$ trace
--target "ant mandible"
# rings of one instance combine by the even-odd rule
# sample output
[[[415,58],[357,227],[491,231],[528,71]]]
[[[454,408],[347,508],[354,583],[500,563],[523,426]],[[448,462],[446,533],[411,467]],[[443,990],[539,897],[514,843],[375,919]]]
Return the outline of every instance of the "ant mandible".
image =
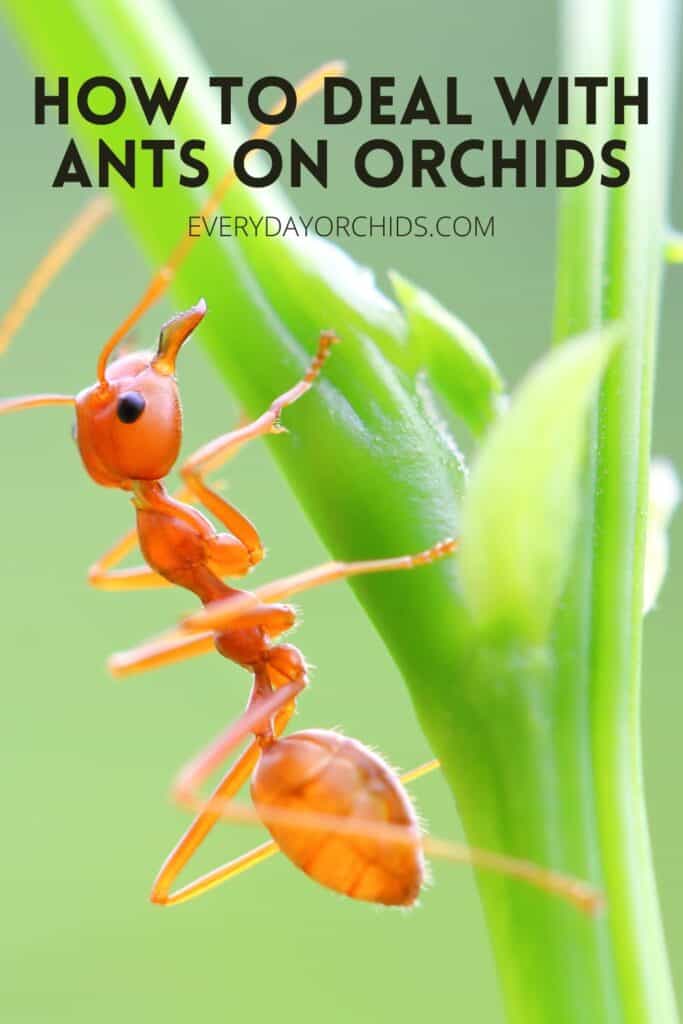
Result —
[[[212,649],[251,672],[254,680],[245,714],[182,771],[174,787],[175,798],[199,813],[164,864],[153,886],[151,900],[164,906],[187,901],[282,850],[295,865],[324,886],[350,897],[387,905],[412,906],[424,881],[423,851],[497,870],[557,893],[589,911],[598,903],[596,893],[583,883],[523,861],[422,836],[413,806],[403,784],[439,766],[435,760],[400,778],[379,756],[355,740],[327,730],[307,730],[282,737],[308,679],[305,660],[297,648],[278,639],[295,624],[295,610],[281,601],[296,593],[353,575],[412,569],[453,553],[457,543],[449,538],[418,554],[371,561],[327,564],[248,592],[227,586],[225,577],[244,577],[265,555],[255,525],[207,484],[205,477],[253,439],[282,431],[280,413],[310,390],[337,338],[332,332],[321,332],[315,357],[299,382],[274,400],[263,416],[203,446],[179,467],[184,489],[176,496],[169,495],[163,482],[178,461],[181,441],[181,406],[175,374],[178,352],[207,313],[203,299],[162,326],[156,353],[113,354],[140,317],[163,295],[196,239],[186,235],[151,281],[139,303],[106,343],[98,359],[96,382],[75,396],[45,394],[0,401],[0,414],[41,406],[67,405],[76,408],[76,442],[86,470],[95,483],[131,493],[137,526],[90,568],[89,583],[101,589],[124,591],[173,585],[192,591],[202,603],[202,611],[186,619],[179,628],[109,661],[112,674],[121,676],[184,660]],[[220,818],[261,820],[274,839],[172,892],[174,881]],[[88,206],[45,257],[0,326],[1,352],[54,275],[110,211],[101,198]],[[208,799],[200,798],[201,785],[248,736],[250,742]],[[296,90],[299,103],[317,93],[326,76],[338,74],[342,67],[329,64],[303,81]],[[232,171],[223,178],[201,211],[211,216],[236,178]],[[254,811],[237,807],[231,800],[250,777]],[[137,542],[146,564],[135,568],[118,567]],[[201,505],[226,529],[219,533],[195,505]],[[254,135],[263,138],[274,129],[264,124]]]

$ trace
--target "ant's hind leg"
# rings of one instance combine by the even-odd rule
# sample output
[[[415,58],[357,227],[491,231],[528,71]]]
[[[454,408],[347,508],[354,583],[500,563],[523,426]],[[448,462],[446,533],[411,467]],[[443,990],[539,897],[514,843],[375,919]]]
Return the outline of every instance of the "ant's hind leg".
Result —
[[[495,873],[524,883],[562,899],[584,913],[591,915],[598,913],[604,904],[601,893],[588,882],[523,859],[423,834],[420,841],[427,856]],[[403,827],[349,817],[282,810],[279,817],[282,823],[328,832],[337,830],[349,838],[382,838],[386,841],[413,842],[412,835],[402,835]],[[175,902],[180,902],[201,894],[270,857],[279,850],[275,843],[267,842],[197,880],[175,894]],[[201,804],[203,814],[211,814],[242,823],[254,823],[259,820],[255,811],[235,804],[217,790],[209,801]],[[439,767],[439,762],[433,760],[401,776],[401,782],[405,784],[422,777]]]
[[[199,880],[171,894],[171,888],[175,879],[194,855],[218,821],[220,816],[215,812],[207,810],[198,815],[165,860],[155,880],[150,897],[152,902],[163,905],[172,905],[190,898]],[[249,778],[255,767],[260,755],[259,741],[254,739],[216,788],[213,794],[214,799],[229,800],[236,795]],[[192,889],[187,895],[187,888]]]
[[[194,855],[221,817],[221,813],[208,807],[203,808],[165,861],[155,881],[150,898],[155,903],[162,905],[173,905],[190,900],[218,884],[244,871],[277,852],[277,845],[270,841],[197,879],[173,893],[171,888],[175,879]],[[281,735],[293,713],[295,698],[301,688],[300,684],[290,683],[269,697],[252,704],[236,723],[232,725],[182,770],[173,793],[182,804],[193,802],[203,782],[247,735],[261,728],[264,716],[269,720],[274,716],[273,733],[276,737]],[[252,774],[260,755],[260,741],[254,738],[218,785],[209,799],[224,805],[236,795]]]
[[[278,421],[282,410],[295,402],[310,389],[319,374],[333,344],[338,339],[330,332],[321,332],[316,354],[306,373],[297,384],[274,400],[267,411],[258,418],[208,443],[187,459],[180,471],[188,491],[246,546],[252,566],[263,558],[263,546],[258,533],[252,522],[205,483],[206,474],[222,465],[236,454],[248,441],[273,433],[284,432]]]
[[[163,900],[154,900],[168,905],[174,905],[191,900],[209,891],[258,865],[278,853],[280,849],[276,842],[271,839],[257,846],[227,863],[212,870]],[[242,813],[242,807],[238,813],[235,805],[228,802],[230,798],[222,789],[225,779],[206,804],[202,814],[205,817],[215,811],[222,820],[231,819],[242,824],[256,824],[252,816]],[[437,760],[432,760],[402,775],[401,782],[407,784],[439,768],[440,764]],[[191,833],[196,826],[192,826],[187,835]]]

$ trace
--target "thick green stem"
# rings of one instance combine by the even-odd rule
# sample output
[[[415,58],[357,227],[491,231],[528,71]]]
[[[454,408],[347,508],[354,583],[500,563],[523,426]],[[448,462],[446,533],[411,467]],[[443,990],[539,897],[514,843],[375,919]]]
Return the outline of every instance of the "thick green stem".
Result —
[[[677,1018],[654,881],[642,785],[639,707],[645,522],[656,329],[665,224],[676,22],[671,3],[605,1],[600,4],[567,2],[567,73],[623,75],[634,90],[638,74],[649,77],[650,126],[638,128],[632,115],[623,131],[632,177],[625,189],[608,190],[596,183],[563,195],[559,245],[557,332],[559,340],[616,319],[624,323],[626,339],[607,376],[595,420],[594,440],[584,478],[582,515],[571,575],[544,670],[534,670],[523,653],[496,648],[500,665],[470,663],[472,690],[469,705],[480,713],[468,717],[461,703],[457,724],[444,709],[426,711],[424,721],[445,720],[446,764],[470,838],[587,876],[603,886],[609,904],[605,919],[589,926],[564,916],[563,909],[493,878],[480,879],[510,1016],[513,1022],[580,1021],[672,1024]],[[598,151],[604,127],[582,132]],[[460,681],[459,699],[466,704],[468,688]]]

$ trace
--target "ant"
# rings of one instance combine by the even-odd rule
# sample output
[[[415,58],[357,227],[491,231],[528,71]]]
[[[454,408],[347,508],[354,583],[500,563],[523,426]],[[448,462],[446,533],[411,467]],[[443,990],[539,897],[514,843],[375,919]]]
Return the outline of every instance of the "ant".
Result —
[[[423,852],[503,872],[559,894],[586,910],[594,911],[600,897],[587,885],[524,861],[423,836],[405,784],[439,766],[435,760],[399,778],[384,760],[357,741],[330,730],[306,730],[283,735],[308,680],[306,663],[299,649],[279,640],[296,622],[296,611],[282,601],[295,593],[360,574],[414,569],[453,553],[457,542],[449,538],[418,554],[361,562],[332,562],[248,592],[228,586],[223,579],[244,577],[264,558],[264,549],[255,525],[207,484],[206,474],[224,464],[251,440],[283,431],[280,415],[312,387],[337,339],[333,332],[321,332],[313,361],[298,382],[278,397],[260,417],[208,443],[181,464],[182,491],[170,496],[163,482],[178,461],[182,433],[176,362],[181,349],[208,312],[204,300],[163,324],[155,353],[113,354],[142,315],[163,295],[196,239],[185,236],[153,277],[141,300],[105,344],[98,359],[95,383],[75,396],[44,394],[0,401],[0,414],[34,407],[64,405],[76,409],[75,439],[86,471],[97,484],[131,494],[137,525],[89,569],[89,583],[100,589],[126,591],[174,585],[195,593],[203,609],[164,635],[110,659],[110,671],[118,677],[184,660],[213,649],[253,674],[252,688],[245,713],[182,771],[172,791],[179,802],[199,812],[162,867],[151,891],[151,901],[167,906],[190,900],[281,850],[300,869],[325,887],[356,899],[387,905],[412,906],[424,883]],[[0,352],[7,344],[52,278],[109,212],[109,203],[100,199],[86,208],[45,257],[0,326]],[[261,821],[273,839],[173,892],[173,883],[217,822],[223,818]],[[201,797],[201,786],[248,737],[249,743],[207,800]],[[339,74],[341,68],[329,64],[297,86],[298,103],[317,93],[327,75]],[[202,216],[211,216],[236,178],[232,171],[223,178],[203,208]],[[138,543],[146,565],[128,569],[119,565]],[[250,777],[253,811],[232,801]],[[196,506],[205,508],[224,529],[220,533]],[[254,135],[262,138],[274,129],[262,125]]]

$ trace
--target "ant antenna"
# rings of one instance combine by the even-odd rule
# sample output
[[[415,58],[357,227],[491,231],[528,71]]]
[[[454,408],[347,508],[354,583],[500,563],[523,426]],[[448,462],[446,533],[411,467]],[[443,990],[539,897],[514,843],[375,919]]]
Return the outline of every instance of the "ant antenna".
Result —
[[[98,196],[84,207],[75,219],[54,242],[22,288],[0,323],[0,354],[6,350],[11,340],[56,275],[95,230],[112,213],[113,205],[108,196]]]
[[[166,292],[178,269],[200,236],[183,235],[173,250],[166,264],[156,271],[140,301],[109,338],[100,355],[97,366],[97,377],[101,384],[106,384],[106,366],[111,355],[119,343],[147,310]],[[324,65],[304,78],[296,87],[297,107],[317,94],[323,86],[326,77],[336,77],[344,73],[345,65],[341,62],[332,62]],[[219,207],[225,195],[238,179],[232,167],[222,178],[201,210],[199,216],[208,217]],[[273,134],[278,125],[262,124],[250,136],[251,141],[265,139]],[[279,114],[284,107],[284,100],[280,100],[270,111],[271,117]]]

